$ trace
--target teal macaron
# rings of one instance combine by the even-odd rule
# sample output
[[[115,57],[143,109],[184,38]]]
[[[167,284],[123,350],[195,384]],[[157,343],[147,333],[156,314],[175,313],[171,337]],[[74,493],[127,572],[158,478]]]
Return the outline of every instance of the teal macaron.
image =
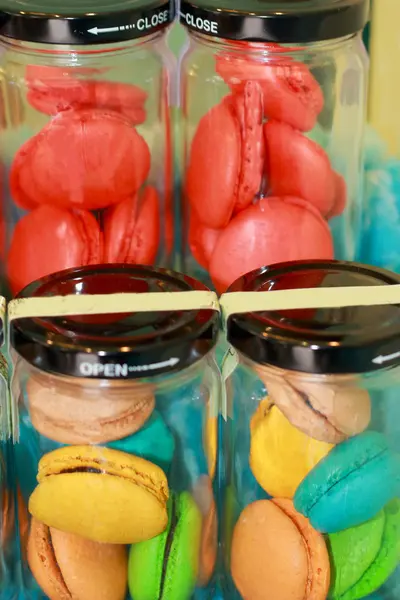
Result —
[[[159,412],[154,410],[151,416],[142,428],[128,437],[107,443],[107,447],[119,450],[123,452],[142,457],[156,464],[168,474],[173,457],[175,448],[175,440],[173,435],[167,426],[163,418]]]
[[[400,558],[400,500],[394,499],[372,519],[356,527],[332,534],[327,537],[332,567],[332,579],[330,597],[334,600],[358,600],[368,596],[381,588],[397,568]]]
[[[187,491],[180,494],[172,494],[168,502],[169,519],[167,529],[157,537],[131,546],[129,557],[128,576],[130,595],[136,600],[186,600],[192,597],[198,575],[202,521],[201,514],[192,496]]]
[[[294,498],[295,508],[309,519],[313,527],[322,533],[335,533],[358,525],[373,518],[386,504],[400,494],[400,455],[391,450],[384,435],[377,432],[369,431],[351,438],[336,446],[318,463],[302,481],[296,491]]]

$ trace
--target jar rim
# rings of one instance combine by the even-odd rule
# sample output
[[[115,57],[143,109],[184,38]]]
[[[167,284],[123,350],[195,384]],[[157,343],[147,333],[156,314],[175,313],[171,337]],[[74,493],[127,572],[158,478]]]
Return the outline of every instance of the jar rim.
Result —
[[[12,39],[43,44],[78,46],[87,46],[116,43],[146,37],[166,28],[173,22],[175,15],[173,4],[167,0],[120,0],[116,3],[111,0],[91,0],[68,2],[66,7],[64,0],[19,0],[15,2],[11,0],[0,0],[0,35]]]
[[[181,0],[180,21],[186,28],[209,36],[240,41],[287,43],[309,43],[347,37],[363,30],[369,19],[370,7],[370,0],[295,0],[278,0],[249,0],[232,2],[232,0]]]

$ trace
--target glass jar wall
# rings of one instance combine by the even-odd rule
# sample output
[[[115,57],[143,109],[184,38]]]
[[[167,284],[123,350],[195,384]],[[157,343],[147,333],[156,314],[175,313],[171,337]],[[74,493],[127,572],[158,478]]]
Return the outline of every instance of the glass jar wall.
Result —
[[[103,598],[108,600],[147,599],[178,597],[184,600],[214,598],[217,545],[216,487],[218,372],[213,357],[218,327],[218,314],[209,310],[175,311],[15,321],[11,334],[15,365],[13,395],[19,430],[19,443],[15,445],[16,476],[29,512],[30,524],[28,540],[22,547],[20,562],[24,598]],[[142,292],[158,293],[207,289],[193,279],[162,270],[118,265],[74,270],[36,282],[23,295],[42,296],[89,293]]]
[[[6,225],[2,251],[9,290],[13,296],[33,280],[63,269],[101,263],[125,263],[169,266],[171,259],[173,231],[172,182],[172,135],[169,112],[173,59],[165,41],[167,27],[173,18],[173,11],[167,0],[111,3],[107,0],[66,3],[57,0],[37,3],[3,3],[0,29],[2,110],[1,127],[1,149],[3,188],[3,219]]]
[[[8,384],[8,365],[3,353],[0,353],[0,599],[11,600],[17,597],[14,557],[19,550],[19,539],[15,534],[19,526],[22,537],[26,534],[27,526],[26,512],[22,497],[16,485],[12,475],[13,469],[11,441]],[[0,347],[3,343],[3,320],[0,315]]]
[[[184,217],[183,240],[185,271],[210,281],[221,293],[239,276],[255,268],[287,260],[318,259],[355,259],[360,228],[362,188],[362,145],[365,109],[367,59],[360,33],[368,18],[368,0],[305,0],[283,3],[276,1],[233,2],[226,0],[206,0],[194,3],[185,0],[181,4],[181,20],[190,33],[190,44],[182,59],[180,82],[185,144],[182,209]]]
[[[397,600],[400,588],[400,453],[399,402],[400,377],[399,356],[400,313],[398,305],[335,309],[300,310],[233,315],[228,323],[228,339],[237,351],[238,364],[227,382],[228,407],[222,437],[225,465],[223,492],[223,515],[224,594],[229,600],[273,598],[277,600],[298,599]],[[242,277],[229,291],[261,291],[325,287],[399,284],[399,278],[391,273],[349,263],[321,263],[280,264]]]

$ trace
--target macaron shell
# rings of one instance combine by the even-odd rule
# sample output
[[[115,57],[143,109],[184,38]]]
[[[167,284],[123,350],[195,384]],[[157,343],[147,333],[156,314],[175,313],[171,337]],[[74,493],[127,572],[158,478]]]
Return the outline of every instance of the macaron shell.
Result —
[[[191,596],[197,580],[201,527],[201,517],[195,502],[188,492],[184,492],[178,496],[175,496],[175,500],[171,497],[168,504],[169,512],[169,527],[164,533],[149,541],[133,545],[130,552],[129,561],[129,587],[131,595],[136,600],[185,600]],[[172,523],[172,501],[176,501],[175,512],[176,521]],[[175,527],[172,531],[171,526]]]
[[[270,195],[275,196],[296,196],[309,202],[314,206],[325,216],[333,210],[336,190],[335,179],[328,156],[321,146],[287,124],[276,121],[268,121],[264,126],[264,131],[266,155],[266,171],[267,183]]]
[[[145,459],[112,449],[93,446],[70,446],[57,449],[43,456],[40,460],[37,479],[39,483],[29,499],[29,511],[38,520],[49,526],[99,542],[121,544],[135,543],[155,536],[163,531],[167,523],[166,503],[169,495],[167,478],[161,469]]]
[[[110,263],[118,262],[132,264],[153,264],[157,254],[160,236],[160,211],[158,193],[153,187],[147,186],[141,193],[114,206],[107,210],[104,219],[104,232],[105,262]]]
[[[232,99],[234,108],[238,116],[241,127],[242,147],[242,156],[240,172],[238,184],[237,199],[234,209],[234,213],[240,212],[251,204],[260,190],[263,173],[264,157],[264,151],[262,99],[261,89],[258,83],[253,81],[248,81],[245,85],[242,94],[233,96]]]
[[[67,69],[63,68],[33,65],[28,65],[26,69],[27,98],[29,103],[37,110],[49,115],[55,115],[59,112],[73,108],[97,108],[113,110],[127,117],[134,124],[139,124],[145,121],[146,115],[144,107],[147,97],[147,93],[139,87],[129,84],[86,78],[98,75],[98,71],[94,69],[85,69],[78,67]]]
[[[380,549],[373,562],[365,572],[360,580],[342,596],[341,600],[357,600],[366,596],[379,589],[394,572],[399,565],[400,557],[400,503],[398,499],[395,499],[386,506],[384,511],[385,521]]]
[[[31,153],[35,151],[36,145],[36,138],[32,137],[23,144],[15,155],[10,169],[9,180],[10,191],[13,202],[20,208],[24,210],[30,210],[36,207],[40,200],[31,193],[27,194],[24,190],[29,190],[33,176],[29,163],[29,157]]]
[[[229,52],[222,52],[216,55],[216,71],[231,88],[235,92],[241,92],[246,82],[250,80],[258,82],[262,89],[264,116],[269,119],[274,119],[290,125],[302,131],[309,131],[314,127],[319,113],[323,110],[324,100],[323,93],[318,83],[311,73],[307,66],[290,58],[283,48],[279,48],[277,44],[270,44],[270,55],[264,55],[264,60],[260,60],[260,52],[253,60],[250,53],[246,55],[239,48],[237,53]]]
[[[209,263],[221,231],[222,230],[209,228],[203,225],[199,219],[193,213],[190,218],[189,233],[189,245],[191,253],[195,259],[204,269],[208,270]]]
[[[164,584],[164,591],[162,600],[184,600],[191,597],[197,581],[199,565],[199,557],[202,521],[199,509],[189,493],[185,492],[179,495],[178,522],[176,526],[171,549],[168,557],[166,578]]]
[[[391,451],[384,436],[378,432],[368,431],[349,439],[334,447],[331,451],[307,476],[300,484],[295,495],[294,502],[296,509],[310,519],[311,524],[319,531],[327,533],[334,533],[360,524],[372,518],[391,500],[398,495],[400,482],[400,457]]]
[[[160,237],[161,228],[160,223],[160,210],[158,194],[155,188],[148,186],[145,189],[139,200],[139,211],[133,234],[125,262],[130,263],[151,265],[156,260]]]
[[[49,528],[35,519],[32,519],[30,532],[28,540],[27,553],[28,563],[31,571],[37,582],[47,597],[51,600],[71,600],[71,596],[67,588],[57,564],[54,554],[51,549],[51,538]]]
[[[78,267],[101,262],[102,253],[100,229],[94,216],[86,211],[79,211],[71,212],[58,207],[45,205],[37,208],[20,219],[15,227],[7,259],[7,273],[12,292],[16,294],[27,285],[35,280],[55,272],[72,267]]]
[[[206,451],[207,460],[210,479],[213,480],[215,475],[216,469],[217,460],[218,444],[218,418],[216,417],[209,416],[206,423],[205,430],[205,440],[204,444]]]
[[[72,534],[51,529],[51,540],[57,563],[71,598],[78,600],[125,600],[127,588],[127,568],[128,560],[126,546],[114,544],[100,544]]]
[[[337,443],[349,437],[359,434],[366,430],[369,425],[371,418],[371,400],[368,391],[353,384],[349,384],[345,382],[336,384],[332,381],[327,382],[326,384],[309,382],[289,376],[289,380],[303,396],[307,397],[313,408],[316,412],[322,415],[329,424],[333,427],[337,434],[337,438],[332,440],[332,443]]]
[[[157,465],[168,475],[175,451],[175,439],[172,433],[167,426],[163,418],[159,412],[154,410],[147,422],[136,432],[132,435],[107,443],[108,447],[143,458]]]
[[[283,377],[278,377],[268,373],[262,373],[263,377],[272,400],[293,425],[312,438],[333,444],[339,443],[348,437],[362,432],[368,427],[371,416],[371,404],[368,392],[354,386],[334,384],[333,382],[319,383],[306,382],[302,376],[298,377],[288,374]]]
[[[24,205],[28,206],[33,203],[49,204],[69,208],[73,207],[90,210],[101,209],[125,199],[134,194],[144,182],[150,170],[150,152],[146,142],[131,125],[129,121],[116,113],[93,109],[62,112],[28,142],[28,148],[22,146],[16,156],[11,175]]]
[[[322,535],[314,529],[306,518],[295,510],[291,500],[280,498],[275,498],[271,501],[275,504],[292,520],[299,530],[307,547],[309,563],[309,572],[306,596],[307,600],[325,600],[327,596],[330,584],[330,561],[325,541]]]
[[[185,185],[186,193],[192,208],[201,222],[206,226],[213,229],[219,229],[227,225],[231,217],[236,200],[236,194],[242,160],[242,154],[240,128],[239,122],[230,106],[223,102],[214,107],[202,117],[198,125],[192,141]]]
[[[341,532],[329,535],[328,539],[328,543],[332,564],[332,570],[333,576],[332,580],[331,595],[334,599],[342,599],[344,594],[361,580],[364,574],[377,556],[380,550],[382,543],[385,521],[384,511],[380,511],[374,518],[356,527],[350,528]]]
[[[262,380],[265,381],[269,395],[274,403],[290,422],[294,426],[311,438],[321,441],[334,444],[345,438],[329,423],[325,417],[314,410],[306,401],[304,396],[284,378],[262,373]]]
[[[58,442],[67,444],[104,443],[123,438],[141,429],[152,414],[155,404],[155,398],[151,387],[145,387],[134,395],[130,386],[115,385],[110,389],[92,388],[86,391],[66,380],[64,382],[58,378],[57,382],[48,377],[42,377],[36,374],[27,379],[26,394],[32,424],[41,435]]]
[[[98,542],[116,544],[129,544],[152,538],[163,531],[167,523],[166,509],[151,491],[127,479],[105,474],[95,474],[87,472],[49,475],[33,492],[29,501],[29,511],[37,519],[52,527],[76,534]]]
[[[207,514],[202,519],[201,537],[199,561],[198,585],[201,587],[205,587],[209,582],[214,572],[217,558],[218,540],[218,526],[216,504],[212,494],[212,500],[210,508]]]
[[[210,275],[215,286],[220,293],[224,292],[234,281],[242,275],[261,266],[293,260],[322,259],[332,259],[334,254],[332,236],[328,226],[315,208],[301,199],[289,197],[276,198],[271,197],[262,200],[236,215],[219,237],[210,264]]]
[[[319,461],[326,456],[331,449],[332,445],[312,439],[296,428],[289,422],[277,406],[271,406],[268,398],[261,402],[251,421],[251,433],[250,466],[253,473],[258,482],[267,493],[272,496],[292,499],[298,486],[304,478]]]
[[[275,504],[268,500],[260,500],[249,505],[242,511],[233,533],[231,552],[231,571],[234,582],[243,600],[263,600],[270,598],[276,600],[305,600],[308,581],[308,552],[302,536],[298,528],[290,518]]]

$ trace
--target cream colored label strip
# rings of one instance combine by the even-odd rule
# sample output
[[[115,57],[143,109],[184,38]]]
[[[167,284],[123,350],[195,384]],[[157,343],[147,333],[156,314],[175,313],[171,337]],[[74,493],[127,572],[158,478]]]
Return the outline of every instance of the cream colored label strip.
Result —
[[[220,299],[220,304],[223,320],[226,321],[231,315],[252,312],[302,309],[335,308],[359,306],[366,306],[400,304],[400,285],[369,286],[332,288],[319,288],[255,292],[236,292],[223,294]]]
[[[135,312],[179,311],[200,310],[205,309],[219,311],[219,305],[217,296],[214,292],[202,291],[190,291],[186,292],[140,293],[126,293],[95,295],[79,295],[30,298],[12,300],[8,305],[8,318],[10,322],[16,319],[54,317],[81,315],[92,315],[117,314]]]
[[[6,303],[5,298],[0,296],[0,318],[3,325],[4,328],[4,323],[6,308]]]

